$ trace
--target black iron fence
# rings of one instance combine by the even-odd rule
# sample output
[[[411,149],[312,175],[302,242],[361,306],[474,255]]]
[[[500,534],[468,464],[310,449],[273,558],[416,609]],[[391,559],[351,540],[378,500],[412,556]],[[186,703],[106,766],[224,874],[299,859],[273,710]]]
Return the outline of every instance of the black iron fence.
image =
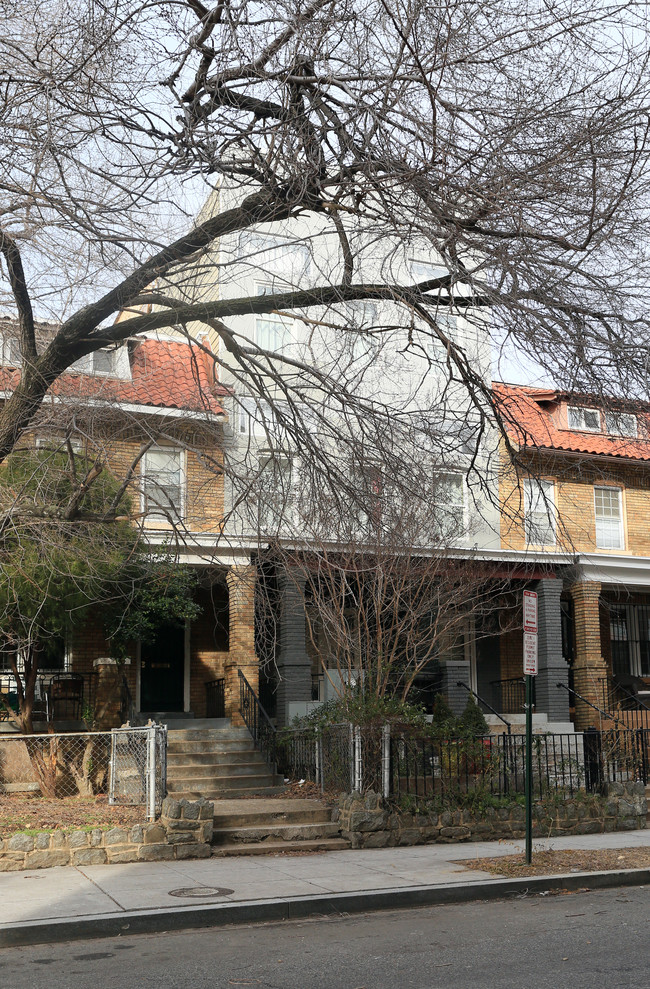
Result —
[[[414,729],[387,725],[360,728],[349,725],[338,725],[315,731],[286,731],[281,733],[278,751],[279,766],[288,777],[314,780],[327,791],[374,790],[395,801],[407,795],[453,804],[473,793],[488,793],[495,796],[506,796],[524,792],[525,764],[525,735],[497,734],[471,738],[465,737],[436,738]],[[537,735],[533,737],[532,771],[534,796],[540,798],[555,792],[573,794],[580,790],[594,791],[607,782],[641,781],[646,785],[650,778],[650,730],[589,731],[582,733]]]
[[[225,678],[217,678],[205,683],[206,693],[206,718],[225,718]]]

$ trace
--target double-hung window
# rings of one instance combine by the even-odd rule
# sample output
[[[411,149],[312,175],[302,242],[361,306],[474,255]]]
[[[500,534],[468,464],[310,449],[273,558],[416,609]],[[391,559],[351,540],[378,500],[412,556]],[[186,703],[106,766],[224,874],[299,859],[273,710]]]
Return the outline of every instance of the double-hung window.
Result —
[[[442,534],[449,537],[460,538],[466,534],[465,513],[465,491],[463,475],[459,473],[449,473],[437,472],[433,480],[433,508],[436,520]]]
[[[290,320],[276,312],[271,312],[257,315],[255,319],[255,342],[260,349],[271,352],[279,352],[286,348],[290,339],[290,333],[289,328]],[[269,284],[258,284],[256,286],[256,296],[274,294],[274,287]]]
[[[524,522],[526,539],[527,543],[535,545],[554,545],[556,541],[555,489],[553,481],[533,478],[526,478],[524,482]]]
[[[608,486],[596,486],[594,490],[595,520],[596,534],[596,547],[604,549],[624,549],[623,517],[622,510],[622,493],[620,488]]]
[[[175,518],[182,517],[184,508],[183,473],[183,451],[172,447],[152,447],[145,454],[143,460],[143,489],[144,511],[149,515],[156,515]]]
[[[569,428],[580,431],[597,432],[601,432],[601,425],[600,412],[596,409],[569,406],[567,414]]]

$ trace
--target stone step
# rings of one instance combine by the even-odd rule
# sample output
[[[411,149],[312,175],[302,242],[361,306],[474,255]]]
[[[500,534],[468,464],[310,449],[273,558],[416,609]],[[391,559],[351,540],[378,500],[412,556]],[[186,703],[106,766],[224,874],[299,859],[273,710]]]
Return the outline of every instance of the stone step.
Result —
[[[264,760],[258,758],[248,762],[234,764],[230,762],[223,763],[213,762],[203,765],[168,763],[167,770],[167,777],[168,781],[179,779],[219,778],[237,776],[263,775],[270,774],[269,768]]]
[[[225,829],[235,827],[254,827],[259,825],[329,823],[331,819],[331,809],[317,800],[303,799],[222,800],[215,804],[214,826],[218,829]]]
[[[227,789],[245,790],[255,792],[256,787],[266,788],[270,786],[279,786],[282,781],[281,777],[275,776],[270,773],[262,774],[236,775],[217,777],[213,776],[196,778],[192,777],[177,778],[168,780],[167,789],[170,794],[185,790],[199,793],[207,796],[207,790],[216,791]]]
[[[189,741],[216,741],[247,740],[250,744],[252,741],[251,733],[245,728],[227,728],[223,729],[205,728],[185,728],[181,729],[168,729],[168,742]]]
[[[229,764],[234,765],[256,761],[265,762],[259,751],[251,748],[237,750],[189,752],[181,751],[168,752],[168,766],[175,765],[196,766]]]
[[[168,753],[211,753],[215,752],[222,753],[231,752],[248,751],[254,748],[250,736],[242,738],[226,740],[220,739],[213,740],[209,739],[186,740],[182,739],[168,739]]]
[[[339,833],[339,824],[328,821],[315,823],[301,824],[278,824],[269,823],[252,826],[247,825],[242,827],[216,828],[213,832],[212,845],[218,845],[239,843],[241,844],[260,843],[268,840],[291,841],[302,841],[336,837]]]
[[[321,838],[323,839],[288,841],[279,841],[273,840],[252,844],[235,843],[212,846],[212,855],[216,857],[225,857],[251,855],[289,854],[294,853],[335,851],[350,849],[350,843],[343,838]]]
[[[213,789],[206,787],[201,787],[197,789],[187,789],[175,790],[169,794],[175,799],[181,799],[196,800],[202,797],[214,801],[216,806],[219,801],[246,798],[257,798],[264,799],[280,796],[286,793],[286,786],[282,784],[273,784],[252,789],[235,786]]]
[[[176,718],[174,719],[169,719],[167,723],[169,731],[188,730],[217,730],[221,731],[234,729],[229,718]]]

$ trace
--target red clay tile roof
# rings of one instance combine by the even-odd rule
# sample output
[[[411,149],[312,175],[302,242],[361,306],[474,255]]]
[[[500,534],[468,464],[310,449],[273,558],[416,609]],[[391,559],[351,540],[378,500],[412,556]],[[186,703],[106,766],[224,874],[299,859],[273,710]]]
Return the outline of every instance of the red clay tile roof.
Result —
[[[70,399],[102,401],[215,414],[224,412],[215,395],[227,395],[227,390],[213,383],[212,363],[208,355],[184,342],[152,339],[138,339],[128,344],[132,379],[67,372],[52,385],[51,393]],[[20,370],[3,367],[0,371],[0,390],[9,391],[15,388],[20,378]]]
[[[650,461],[650,417],[647,411],[634,410],[639,428],[637,439],[601,432],[590,432],[567,428],[567,406],[575,406],[592,409],[600,407],[593,398],[545,389],[509,385],[499,382],[493,382],[493,390],[500,406],[510,439],[521,448],[553,450],[638,460]]]

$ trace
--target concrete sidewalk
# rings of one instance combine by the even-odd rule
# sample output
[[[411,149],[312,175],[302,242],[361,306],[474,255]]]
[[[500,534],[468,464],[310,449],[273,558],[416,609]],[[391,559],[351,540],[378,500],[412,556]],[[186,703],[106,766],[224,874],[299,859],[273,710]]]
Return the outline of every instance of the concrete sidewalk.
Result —
[[[253,922],[467,900],[486,899],[551,889],[650,884],[650,870],[579,874],[521,879],[500,879],[470,866],[473,859],[523,852],[523,841],[418,846],[405,848],[211,859],[207,860],[57,868],[0,874],[0,947],[14,945]],[[594,849],[650,846],[650,829],[626,832],[535,840],[534,849]]]

